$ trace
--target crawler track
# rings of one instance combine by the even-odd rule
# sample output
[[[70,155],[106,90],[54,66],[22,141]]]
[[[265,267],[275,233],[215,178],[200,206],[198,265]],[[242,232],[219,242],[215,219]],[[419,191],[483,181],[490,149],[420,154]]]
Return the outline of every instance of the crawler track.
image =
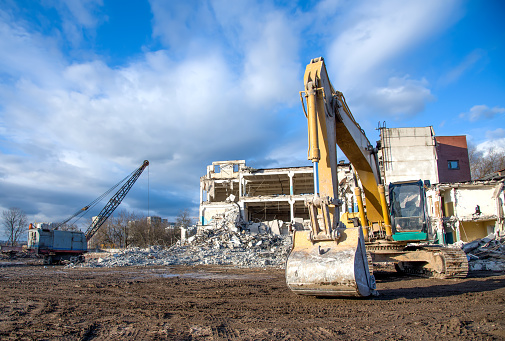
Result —
[[[418,250],[422,249],[422,250],[434,253],[442,257],[444,264],[444,268],[443,272],[436,272],[429,269],[422,264],[411,262],[407,262],[398,264],[397,269],[398,271],[414,275],[430,278],[448,279],[455,278],[463,278],[467,277],[469,269],[466,254],[461,249],[452,249],[440,247],[424,247],[422,248],[417,248]]]

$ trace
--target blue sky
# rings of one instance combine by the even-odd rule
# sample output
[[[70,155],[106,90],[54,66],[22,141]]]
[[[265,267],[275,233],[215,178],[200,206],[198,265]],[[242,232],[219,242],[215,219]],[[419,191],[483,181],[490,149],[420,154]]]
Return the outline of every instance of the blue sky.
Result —
[[[306,123],[299,100],[304,68],[311,58],[324,56],[333,86],[345,94],[349,107],[371,141],[378,140],[377,123],[385,121],[388,127],[433,126],[437,135],[466,135],[469,142],[480,149],[505,148],[505,30],[503,1],[404,1],[394,0],[372,1],[161,1],[56,0],[30,1],[0,0],[0,210],[15,206],[24,210],[31,221],[60,221],[91,201],[148,159],[151,163],[148,174],[142,176],[119,208],[173,219],[181,209],[190,208],[196,216],[199,198],[199,179],[213,160],[243,159],[254,168],[306,165]],[[149,208],[147,202],[149,182]]]

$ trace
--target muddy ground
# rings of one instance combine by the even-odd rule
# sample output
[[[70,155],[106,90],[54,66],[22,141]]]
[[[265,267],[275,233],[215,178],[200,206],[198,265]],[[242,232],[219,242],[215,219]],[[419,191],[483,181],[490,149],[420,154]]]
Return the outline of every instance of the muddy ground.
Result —
[[[383,272],[376,274],[380,296],[369,299],[335,299],[297,296],[287,289],[282,269],[243,269],[204,267],[85,268],[46,267],[39,265],[0,267],[0,340],[7,340],[229,340],[325,340],[348,339],[375,340],[494,340],[505,339],[505,274],[481,273],[462,280],[442,280],[400,276],[393,272]]]

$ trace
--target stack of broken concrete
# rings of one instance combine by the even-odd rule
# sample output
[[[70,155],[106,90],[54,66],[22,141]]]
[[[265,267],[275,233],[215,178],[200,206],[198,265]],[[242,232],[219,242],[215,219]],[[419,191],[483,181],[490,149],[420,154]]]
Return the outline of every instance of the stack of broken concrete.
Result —
[[[465,252],[469,260],[469,266],[471,271],[479,271],[483,270],[498,271],[505,271],[505,236],[500,236],[497,234],[489,234],[487,237],[461,245],[461,247]]]
[[[219,219],[215,219],[212,225],[200,227],[197,234],[189,238],[183,243],[179,242],[170,248],[152,247],[146,249],[130,248],[114,254],[110,257],[89,260],[82,266],[101,267],[132,266],[165,265],[199,265],[203,264],[230,265],[237,267],[273,267],[284,268],[291,245],[291,236],[274,235],[269,233],[251,233],[247,231],[241,231],[241,220],[235,210],[231,210]]]

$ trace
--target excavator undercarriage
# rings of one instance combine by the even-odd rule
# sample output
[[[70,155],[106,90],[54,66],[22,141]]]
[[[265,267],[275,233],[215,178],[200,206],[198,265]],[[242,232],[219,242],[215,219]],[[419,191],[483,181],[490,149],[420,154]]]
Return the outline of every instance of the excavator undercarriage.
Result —
[[[408,246],[404,245],[400,248],[392,243],[390,248],[388,243],[376,243],[367,245],[367,250],[370,254],[372,258],[372,262],[377,263],[385,262],[390,263],[395,263],[395,267],[398,272],[408,274],[425,277],[432,278],[448,279],[453,278],[465,278],[468,273],[468,262],[465,252],[460,249],[434,245],[424,246]]]

